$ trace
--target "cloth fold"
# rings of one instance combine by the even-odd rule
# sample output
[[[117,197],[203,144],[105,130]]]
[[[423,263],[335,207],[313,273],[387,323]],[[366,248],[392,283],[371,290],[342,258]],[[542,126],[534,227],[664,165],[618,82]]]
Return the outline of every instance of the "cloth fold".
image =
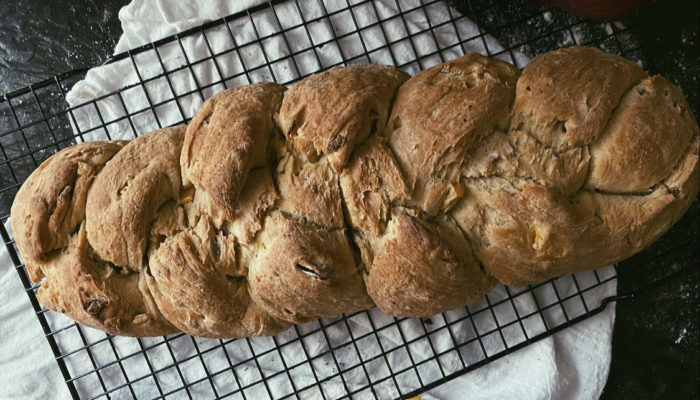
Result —
[[[421,7],[409,1],[379,0],[348,7],[347,2],[283,2],[218,26],[116,62],[93,68],[65,96],[72,109],[71,125],[82,140],[127,139],[158,128],[184,122],[191,118],[205,99],[223,88],[264,80],[288,83],[343,61],[399,64],[410,74],[470,51],[500,53],[499,57],[522,67],[529,61],[524,54],[505,52],[499,43],[441,1]],[[138,379],[151,374],[138,348],[151,344],[147,361],[155,368],[166,368],[157,378],[164,392],[214,375],[214,388],[194,383],[189,389],[193,397],[210,398],[221,392],[215,386],[252,385],[245,391],[248,398],[278,397],[337,373],[336,366],[358,365],[361,360],[372,360],[322,384],[323,390],[330,398],[367,385],[364,369],[372,380],[395,375],[373,387],[380,398],[391,398],[406,393],[462,369],[462,363],[471,364],[539,334],[585,311],[583,301],[589,308],[616,291],[616,279],[597,286],[593,272],[576,274],[576,283],[568,276],[530,291],[499,286],[489,295],[494,315],[484,299],[469,307],[469,311],[455,310],[432,318],[429,325],[414,318],[397,322],[376,309],[349,317],[346,323],[334,318],[289,329],[276,338],[259,338],[224,343],[176,336],[164,347],[160,338],[147,339],[113,338],[114,349],[101,340],[104,335],[89,328],[81,328],[90,343],[99,342],[90,351],[99,367],[107,388],[125,382],[115,363],[117,356],[135,354],[122,362],[140,398],[160,395],[150,378]],[[423,399],[598,399],[608,376],[615,309],[611,304],[602,313],[421,394]],[[5,248],[0,250],[0,288],[10,300],[0,313],[3,344],[0,356],[0,398],[66,398],[66,386]],[[262,3],[258,0],[239,1],[207,0],[196,3],[172,0],[135,0],[118,13],[124,32],[114,51],[119,53]],[[64,359],[72,373],[89,372],[93,367],[84,350]],[[56,339],[63,353],[83,345],[79,334],[73,331]],[[79,380],[76,386],[81,395],[91,397],[102,392],[98,379]],[[71,324],[64,316],[50,312],[46,314],[52,327]],[[565,298],[578,290],[577,286],[592,289],[553,306],[558,296]],[[321,398],[318,389],[310,388],[302,394],[305,398]],[[279,356],[293,369],[287,374],[280,374]],[[271,376],[268,389],[257,383],[261,375]],[[598,271],[598,278],[615,274],[611,266]],[[130,398],[129,390],[118,390],[111,397]],[[215,348],[199,360],[197,353]],[[235,365],[236,375],[223,373]],[[280,355],[265,352],[277,346]],[[514,312],[505,298],[512,295]],[[405,368],[413,363],[421,363],[417,369]],[[179,360],[178,368],[167,368]]]

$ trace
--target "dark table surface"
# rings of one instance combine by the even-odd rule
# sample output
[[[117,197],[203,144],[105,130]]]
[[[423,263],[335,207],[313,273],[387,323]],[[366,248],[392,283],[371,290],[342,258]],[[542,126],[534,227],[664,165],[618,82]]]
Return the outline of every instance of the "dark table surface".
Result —
[[[631,259],[619,264],[618,291],[624,293],[639,286],[664,270],[684,268],[686,272],[633,298],[619,301],[613,337],[613,355],[610,375],[603,394],[605,399],[648,398],[679,399],[700,398],[700,276],[699,237],[700,205],[697,199],[681,221],[657,243]],[[38,0],[3,1],[0,17],[0,94],[7,93],[59,73],[98,65],[110,56],[121,32],[117,12],[127,1],[82,0],[46,2]],[[632,24],[642,43],[647,71],[663,75],[683,89],[696,116],[700,115],[700,56],[698,36],[700,16],[697,1],[655,1],[626,22]],[[484,2],[454,0],[455,6],[467,16],[482,8]],[[531,7],[517,2],[487,2],[498,13],[507,13],[511,7]],[[647,261],[680,241],[684,242],[691,238],[690,245],[652,262]],[[489,31],[490,22],[477,17],[484,30]],[[508,37],[497,37],[507,42]]]

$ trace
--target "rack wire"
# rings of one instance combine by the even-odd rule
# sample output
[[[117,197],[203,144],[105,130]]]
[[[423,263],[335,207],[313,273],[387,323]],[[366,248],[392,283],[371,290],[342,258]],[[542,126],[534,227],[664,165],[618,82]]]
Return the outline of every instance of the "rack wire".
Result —
[[[5,95],[0,102],[0,234],[73,398],[178,398],[182,397],[262,399],[267,398],[408,398],[480,367],[602,311],[608,303],[626,295],[613,296],[617,274],[615,267],[580,273],[524,288],[498,286],[481,301],[464,308],[421,319],[392,318],[375,309],[296,326],[275,337],[231,340],[206,340],[178,334],[157,338],[136,339],[111,336],[80,325],[43,307],[34,296],[39,286],[30,281],[8,227],[10,205],[20,185],[39,164],[57,151],[83,140],[135,137],[156,128],[187,122],[208,96],[223,88],[265,80],[288,84],[332,66],[367,62],[388,63],[413,73],[476,48],[522,67],[527,56],[573,44],[594,45],[644,64],[641,46],[633,30],[624,24],[583,20],[549,8],[514,4],[508,14],[494,13],[493,2],[467,2],[469,15],[478,26],[489,26],[490,31],[474,30],[464,17],[441,1],[366,1],[302,2],[295,0],[269,2],[111,57],[104,66],[131,67],[121,87],[70,107],[65,100],[72,86],[85,77],[86,71],[72,71]],[[637,262],[648,264],[685,244],[676,242]],[[190,51],[189,41],[197,41],[199,52]],[[658,276],[641,289],[664,281]],[[159,68],[143,68],[144,63]]]

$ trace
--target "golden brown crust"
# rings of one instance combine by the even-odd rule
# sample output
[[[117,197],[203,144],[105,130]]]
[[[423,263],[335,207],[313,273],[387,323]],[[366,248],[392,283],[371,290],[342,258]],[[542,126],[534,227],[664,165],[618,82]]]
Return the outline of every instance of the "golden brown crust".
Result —
[[[16,195],[11,211],[13,233],[18,247],[27,264],[31,279],[36,282],[40,281],[42,276],[40,271],[32,267],[34,261],[44,261],[50,252],[62,248],[67,242],[70,234],[76,230],[85,217],[85,203],[88,190],[94,178],[108,160],[112,158],[127,142],[123,141],[82,143],[62,150],[45,161],[27,179]]]
[[[159,308],[168,320],[184,332],[192,335],[204,337],[242,337],[268,335],[273,335],[287,328],[289,324],[273,318],[249,298],[244,271],[237,270],[235,238],[215,230],[206,218],[201,218],[196,226],[177,233],[167,238],[149,257],[150,274],[147,279],[148,286]]]
[[[267,219],[265,229],[260,238],[257,257],[250,263],[248,278],[253,298],[266,310],[275,317],[296,323],[308,322],[321,317],[330,317],[357,311],[371,307],[373,303],[367,294],[360,274],[357,267],[344,229],[329,230],[310,225],[301,220],[291,219],[277,212]]]
[[[589,47],[572,46],[537,56],[527,65],[518,81],[511,128],[530,132],[538,141],[558,150],[594,143],[602,133],[610,117],[623,95],[647,75],[636,64],[619,56]]]
[[[323,73],[313,75],[292,86],[285,94],[279,118],[281,127],[288,140],[306,159],[313,160],[325,154],[336,172],[340,172],[348,161],[355,147],[371,134],[383,129],[387,119],[393,97],[399,85],[409,78],[407,74],[393,67],[367,64],[348,67],[335,67]]]
[[[473,151],[478,157],[468,163],[466,198],[452,212],[459,224],[469,234],[476,256],[488,272],[507,285],[521,286],[586,269],[597,268],[629,257],[652,243],[687,209],[697,193],[698,182],[692,182],[697,163],[695,147],[698,140],[698,127],[680,91],[661,77],[645,78],[643,71],[628,61],[592,48],[576,47],[545,54],[534,59],[525,69],[517,85],[512,121],[508,132],[483,141],[485,148]]]
[[[218,207],[222,208],[228,217],[232,218],[235,213],[238,197],[252,166],[263,166],[266,162],[266,149],[274,128],[274,117],[279,109],[285,87],[274,83],[258,83],[242,87],[226,90],[215,95],[204,103],[188,126],[180,159],[185,185],[192,183],[208,192]]]
[[[432,215],[446,210],[452,205],[460,175],[460,168],[472,144],[495,129],[506,129],[509,112],[519,71],[507,63],[472,53],[458,59],[434,67],[421,72],[400,87],[385,135],[403,173],[412,194],[409,204],[417,206]]]
[[[78,231],[71,236],[65,248],[50,260],[39,264],[47,280],[37,292],[37,297],[46,307],[62,312],[83,324],[112,334],[138,337],[162,335],[177,332],[177,328],[172,325],[149,300],[147,295],[144,296],[140,282],[144,274],[116,267],[101,259],[90,248],[83,223]]]
[[[140,275],[103,260],[93,251],[86,237],[85,222],[85,211],[88,192],[96,176],[110,159],[122,149],[126,141],[82,143],[61,151],[50,158],[31,175],[18,193],[12,209],[12,222],[15,238],[32,280],[38,282],[46,278],[36,295],[46,307],[59,311],[84,324],[113,334],[133,336],[150,336],[171,333],[178,331],[161,314],[144,299],[138,285]]]
[[[150,225],[156,218],[157,212],[163,204],[178,197],[181,181],[178,161],[185,131],[184,127],[175,127],[160,130],[140,137],[131,141],[118,153],[109,162],[97,177],[88,195],[85,217],[88,239],[95,250],[102,258],[119,266],[135,270],[143,269]]]
[[[438,225],[429,224],[404,212],[400,212],[390,221],[382,246],[378,249],[368,273],[365,278],[368,292],[378,307],[388,314],[398,316],[425,316],[456,308],[477,300],[494,287],[496,281],[482,273],[470,253],[468,244],[456,227],[445,221]]]
[[[497,281],[517,287],[623,260],[649,245],[679,219],[699,192],[699,128],[679,90],[661,77],[648,77],[632,62],[588,47],[571,47],[537,57],[521,72],[507,63],[472,54],[424,71],[412,78],[390,66],[359,66],[332,69],[303,80],[288,90],[278,84],[257,84],[222,92],[205,102],[188,127],[166,128],[131,141],[82,144],[56,154],[31,175],[18,194],[12,209],[12,228],[32,280],[46,278],[37,295],[44,304],[90,326],[115,334],[142,336],[166,334],[178,330],[203,337],[237,337],[276,334],[290,325],[376,306],[396,316],[423,316],[459,307],[483,297]]]
[[[648,190],[670,174],[680,159],[686,152],[692,137],[698,135],[697,126],[690,111],[690,108],[680,90],[661,77],[656,76],[644,80],[630,90],[623,98],[612,116],[603,136],[591,147],[591,169],[588,186],[602,191],[622,193],[627,192],[643,192]],[[671,135],[659,135],[658,132],[671,132],[676,133]]]

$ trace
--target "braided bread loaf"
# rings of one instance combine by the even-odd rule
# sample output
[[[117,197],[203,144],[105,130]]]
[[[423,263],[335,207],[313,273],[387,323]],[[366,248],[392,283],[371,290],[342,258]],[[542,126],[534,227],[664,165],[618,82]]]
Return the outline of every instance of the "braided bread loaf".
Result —
[[[238,337],[275,334],[293,324],[378,306],[386,313],[399,316],[424,316],[463,306],[485,295],[498,281],[517,287],[586,269],[597,268],[629,257],[657,239],[683,214],[698,193],[698,126],[681,91],[661,77],[648,77],[634,63],[589,47],[572,47],[538,56],[522,72],[505,62],[473,54],[430,68],[411,78],[393,67],[365,65],[333,69],[307,78],[289,88],[268,82],[223,91],[205,102],[189,125],[163,129],[129,141],[79,143],[54,155],[26,180],[12,206],[12,227],[32,281],[43,283],[37,294],[42,303],[82,323],[117,335],[148,336],[181,331],[202,337]]]

